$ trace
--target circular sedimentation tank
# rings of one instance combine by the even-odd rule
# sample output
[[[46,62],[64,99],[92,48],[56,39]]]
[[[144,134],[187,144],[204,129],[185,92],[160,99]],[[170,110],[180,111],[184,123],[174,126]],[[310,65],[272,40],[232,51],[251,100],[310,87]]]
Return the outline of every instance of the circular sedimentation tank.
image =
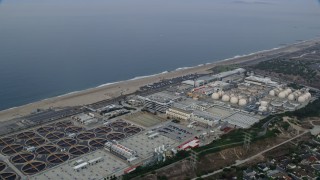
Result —
[[[37,132],[41,134],[47,134],[49,132],[54,131],[55,128],[51,126],[43,126],[45,127],[41,127],[37,129]]]
[[[37,147],[36,153],[39,154],[43,155],[50,154],[51,154],[57,151],[58,148],[52,145],[44,145],[46,146],[42,146],[38,148]]]
[[[107,134],[112,131],[112,128],[110,127],[103,126],[101,127],[95,128],[94,131],[95,133],[100,134]]]
[[[37,161],[32,161],[27,163],[23,166],[22,166],[21,170],[24,174],[28,175],[32,175],[37,173],[40,172],[45,169],[47,165],[46,164],[45,162]]]
[[[111,126],[109,127],[116,128],[122,128],[129,125],[127,122],[120,120],[121,121],[116,121],[109,124]]]
[[[65,127],[65,131],[69,133],[77,133],[83,130],[83,128],[82,127],[74,126],[70,126],[66,128]]]
[[[62,132],[54,131],[56,132],[51,132],[46,135],[45,137],[50,140],[53,141],[58,140],[64,137],[66,135]]]
[[[95,137],[95,134],[93,133],[87,132],[83,132],[85,133],[81,133],[77,135],[77,139],[82,140],[89,140]]]
[[[120,140],[125,138],[126,137],[125,134],[118,132],[113,132],[115,133],[111,133],[107,135],[107,138],[110,140]]]
[[[14,143],[15,140],[13,138],[7,137],[2,137],[4,138],[0,138],[0,146],[4,146],[9,145],[13,143]]]
[[[57,145],[61,147],[69,147],[77,144],[77,141],[75,139],[69,138],[64,138],[66,139],[62,139],[57,142]]]
[[[3,162],[0,162],[0,172],[2,172],[5,168],[6,170],[7,165]]]
[[[34,160],[35,156],[34,154],[28,153],[21,153],[19,154],[18,154],[14,156],[11,158],[11,162],[15,163],[16,164],[23,164],[28,162]]]
[[[35,133],[31,131],[27,131],[29,132],[25,132],[19,133],[16,137],[19,139],[30,139],[34,137],[35,135]]]
[[[133,126],[129,126],[129,127],[124,128],[124,130],[123,130],[126,134],[133,135],[138,133],[142,131],[142,129],[138,127]]]
[[[64,162],[68,160],[69,160],[70,156],[68,154],[64,153],[54,153],[56,154],[52,154],[48,156],[47,161],[48,162],[55,164],[59,164]]]
[[[81,145],[78,145],[74,146],[69,149],[69,153],[76,156],[82,155],[88,153],[90,151],[89,147]]]
[[[6,146],[1,150],[3,154],[8,155],[10,155],[18,153],[22,151],[23,150],[23,146],[18,144],[11,144]]]
[[[25,144],[29,146],[38,146],[43,144],[47,141],[45,139],[38,137],[34,138],[32,138],[28,140],[27,140]]]
[[[103,147],[106,142],[109,142],[105,139],[101,138],[97,138],[89,141],[89,145],[92,147],[99,148]]]
[[[4,173],[0,173],[0,179],[3,180],[18,180],[19,178],[17,174],[10,172],[2,172]]]
[[[70,126],[72,126],[74,124],[70,121],[62,121],[57,123],[56,122],[55,126],[60,128],[64,128]]]

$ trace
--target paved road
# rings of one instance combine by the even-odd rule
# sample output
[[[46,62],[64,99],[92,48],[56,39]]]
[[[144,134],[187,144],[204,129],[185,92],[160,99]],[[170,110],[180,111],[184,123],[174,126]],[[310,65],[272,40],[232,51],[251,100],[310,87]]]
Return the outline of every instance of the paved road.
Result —
[[[277,145],[260,152],[259,153],[248,158],[243,160],[237,160],[236,163],[228,167],[234,166],[238,166],[245,163],[250,161],[269,151],[274,149],[287,143],[304,135],[310,132],[308,131],[306,131],[294,137],[281,143]],[[204,175],[201,176],[201,178],[205,178],[221,172],[224,170],[222,169],[215,171],[211,173]],[[194,180],[198,178],[196,178],[191,179]]]

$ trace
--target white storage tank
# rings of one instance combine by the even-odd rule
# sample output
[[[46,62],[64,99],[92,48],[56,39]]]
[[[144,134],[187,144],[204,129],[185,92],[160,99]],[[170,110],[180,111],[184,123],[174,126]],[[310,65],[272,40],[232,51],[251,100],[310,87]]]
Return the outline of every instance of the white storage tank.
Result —
[[[233,96],[232,98],[231,96],[230,102],[233,104],[237,104],[238,102],[238,97]]]
[[[212,95],[212,99],[218,100],[220,97],[219,93],[213,93]]]
[[[303,103],[307,100],[305,98],[302,94],[300,97],[299,95],[298,102]]]
[[[239,105],[241,106],[245,106],[247,104],[247,100],[243,98],[239,100]]]
[[[276,94],[274,90],[270,90],[272,91],[269,91],[269,95],[273,96],[277,95]]]
[[[309,100],[312,96],[310,95],[312,94],[308,92],[306,94]]]
[[[279,93],[278,97],[281,98],[285,98],[286,97],[286,93],[283,91]]]
[[[222,101],[227,102],[230,100],[230,96],[228,95],[223,95],[222,97]]]
[[[290,95],[289,93],[288,100],[289,100],[293,101],[295,98],[295,96],[292,92]]]

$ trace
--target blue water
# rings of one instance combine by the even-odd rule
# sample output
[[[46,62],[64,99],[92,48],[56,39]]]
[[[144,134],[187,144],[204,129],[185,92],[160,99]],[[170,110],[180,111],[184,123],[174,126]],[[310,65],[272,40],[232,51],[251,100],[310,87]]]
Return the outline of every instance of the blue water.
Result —
[[[58,0],[0,0],[0,110],[25,104],[46,98],[101,85],[105,83],[128,79],[138,76],[148,75],[187,66],[191,66],[249,53],[260,50],[273,48],[285,43],[293,43],[299,40],[310,39],[319,36],[320,24],[320,4],[319,0],[207,0]]]

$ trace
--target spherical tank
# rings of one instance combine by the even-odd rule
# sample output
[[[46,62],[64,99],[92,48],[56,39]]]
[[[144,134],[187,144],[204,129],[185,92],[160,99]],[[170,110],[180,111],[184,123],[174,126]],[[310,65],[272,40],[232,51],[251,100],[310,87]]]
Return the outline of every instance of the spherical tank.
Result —
[[[292,92],[290,95],[289,93],[288,99],[292,101],[293,99],[294,101],[295,96]]]
[[[233,104],[237,104],[238,102],[238,98],[236,97],[231,97],[230,102]]]
[[[245,106],[247,104],[247,100],[245,99],[240,99],[239,102],[240,107],[241,106]]]
[[[309,100],[311,97],[311,93],[307,92],[306,94],[308,97]]]
[[[212,96],[213,99],[218,100],[220,97],[219,93],[213,93]]]
[[[226,102],[230,100],[230,96],[226,95],[223,95],[222,100],[222,101]]]
[[[274,96],[275,96],[275,91],[273,90],[272,89],[269,93],[269,95]]]
[[[305,97],[303,96],[299,96],[298,101],[298,102],[302,103],[305,102]]]
[[[286,97],[286,93],[282,91],[282,92],[279,93],[278,97],[281,98],[285,98]]]
[[[306,93],[302,95],[305,99],[306,100],[310,99],[309,98],[308,94]]]

